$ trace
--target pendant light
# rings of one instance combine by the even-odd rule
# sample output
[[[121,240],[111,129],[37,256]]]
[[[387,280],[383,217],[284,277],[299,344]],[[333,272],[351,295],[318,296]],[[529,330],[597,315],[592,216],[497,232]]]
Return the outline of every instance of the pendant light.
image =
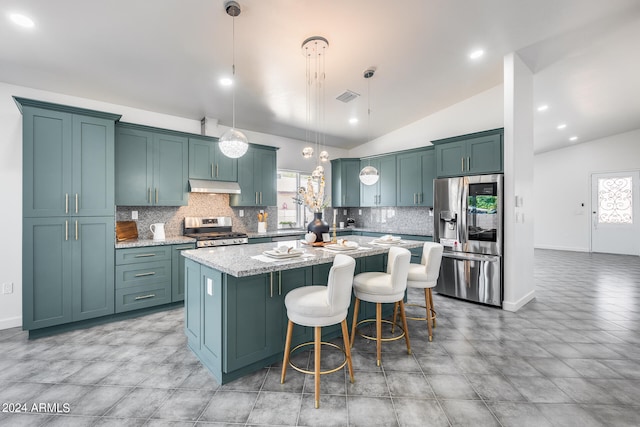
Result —
[[[324,168],[320,163],[329,161],[329,153],[325,150],[320,150],[320,145],[324,145],[322,128],[324,124],[324,87],[325,75],[324,58],[329,44],[326,38],[319,36],[313,36],[304,40],[301,47],[306,63],[306,109],[307,131],[307,141],[310,142],[315,138],[315,152],[313,146],[308,146],[303,149],[302,154],[305,159],[317,156],[317,165],[312,174],[313,179],[320,179],[324,174]],[[314,138],[311,137],[313,132]]]
[[[241,13],[240,5],[235,1],[227,1],[225,4],[225,10],[227,14],[233,18],[232,47],[232,74],[234,80],[232,90],[232,127],[223,134],[219,140],[219,146],[222,153],[229,158],[238,158],[243,156],[248,150],[248,141],[246,136],[240,131],[235,128],[235,17]]]
[[[369,164],[360,171],[359,178],[363,185],[373,185],[377,183],[379,179],[379,174],[377,169]],[[367,106],[368,122],[368,140],[370,140],[371,117],[370,100],[370,78],[375,74],[375,68],[372,67],[364,71],[364,78],[367,79],[368,91],[368,102]]]

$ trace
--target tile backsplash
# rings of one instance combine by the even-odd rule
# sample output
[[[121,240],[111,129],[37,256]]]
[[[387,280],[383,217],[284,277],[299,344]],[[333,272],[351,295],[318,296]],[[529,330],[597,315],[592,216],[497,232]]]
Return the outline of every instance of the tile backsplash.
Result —
[[[364,228],[382,231],[386,231],[411,234],[411,232],[420,231],[429,234],[433,234],[433,212],[432,208],[426,207],[374,207],[370,208],[348,208],[349,217],[355,219],[357,228]]]

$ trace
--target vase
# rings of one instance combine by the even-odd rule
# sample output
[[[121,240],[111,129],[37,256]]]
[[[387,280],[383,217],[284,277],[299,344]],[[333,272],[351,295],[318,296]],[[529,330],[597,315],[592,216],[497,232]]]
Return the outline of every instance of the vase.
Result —
[[[307,230],[316,234],[316,242],[322,242],[323,238],[322,233],[329,233],[329,224],[322,219],[322,212],[315,212],[314,215],[314,219],[307,225]]]

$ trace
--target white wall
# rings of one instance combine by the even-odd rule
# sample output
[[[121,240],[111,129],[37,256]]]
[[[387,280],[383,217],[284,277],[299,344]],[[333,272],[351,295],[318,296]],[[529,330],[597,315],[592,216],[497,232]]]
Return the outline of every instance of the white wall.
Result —
[[[503,85],[497,86],[421,119],[350,150],[349,157],[362,157],[431,145],[431,141],[449,137],[503,127]]]
[[[534,212],[535,220],[534,243],[536,248],[582,251],[588,252],[590,248],[591,206],[591,173],[633,170],[640,170],[640,129],[633,131],[575,145],[571,147],[555,150],[536,155],[534,161],[534,193],[535,203]]]
[[[0,213],[0,235],[4,241],[0,248],[0,284],[13,282],[13,294],[3,294],[0,286],[0,330],[12,327],[21,326],[22,322],[22,126],[22,117],[12,97],[16,96],[72,106],[114,113],[122,115],[121,121],[198,134],[201,130],[200,120],[192,120],[129,107],[7,84],[0,82],[0,195],[2,202]],[[309,161],[305,163],[301,156],[302,148],[308,144],[301,141],[254,132],[246,131],[247,136],[251,142],[264,145],[276,146],[281,148],[278,152],[278,167],[293,170],[311,171],[316,166]],[[346,157],[346,151],[328,147],[331,158]],[[330,176],[330,163],[325,167],[328,178]],[[221,126],[219,135],[227,129]],[[330,190],[330,179],[326,186]]]

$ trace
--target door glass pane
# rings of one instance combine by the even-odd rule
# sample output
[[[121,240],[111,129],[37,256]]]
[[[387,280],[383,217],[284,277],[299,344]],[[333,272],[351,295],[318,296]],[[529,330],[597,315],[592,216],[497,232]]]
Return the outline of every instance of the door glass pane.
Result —
[[[469,184],[469,190],[467,216],[467,231],[469,240],[496,242],[498,225],[497,201],[497,183],[480,183],[476,184]]]
[[[632,177],[620,177],[598,178],[598,223],[619,224],[632,224]]]
[[[298,189],[302,186],[306,187],[308,178],[310,177],[310,173],[282,170],[278,170],[277,181],[278,217],[278,228],[286,228],[305,227],[307,223],[313,219],[313,213],[303,205],[296,203],[295,199],[298,193]],[[312,181],[315,190],[317,191],[317,181]]]

